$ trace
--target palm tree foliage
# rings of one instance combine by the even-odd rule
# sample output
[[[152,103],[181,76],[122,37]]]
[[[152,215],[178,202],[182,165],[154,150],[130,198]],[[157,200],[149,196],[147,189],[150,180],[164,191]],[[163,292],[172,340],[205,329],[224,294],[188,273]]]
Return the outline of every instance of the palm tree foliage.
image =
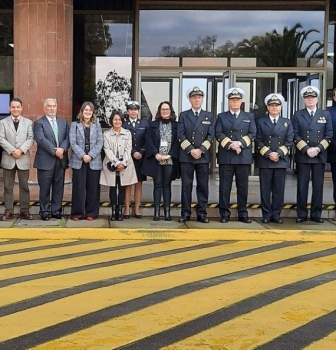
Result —
[[[238,57],[256,57],[258,61],[257,66],[278,67],[290,67],[297,66],[297,58],[304,58],[309,59],[313,57],[316,57],[323,48],[323,43],[317,40],[311,42],[305,46],[308,36],[314,32],[319,33],[317,29],[302,30],[302,26],[300,23],[296,23],[292,28],[284,27],[283,33],[279,33],[275,30],[268,32],[261,36],[255,36],[250,39],[245,39],[239,42],[235,47],[235,52]]]

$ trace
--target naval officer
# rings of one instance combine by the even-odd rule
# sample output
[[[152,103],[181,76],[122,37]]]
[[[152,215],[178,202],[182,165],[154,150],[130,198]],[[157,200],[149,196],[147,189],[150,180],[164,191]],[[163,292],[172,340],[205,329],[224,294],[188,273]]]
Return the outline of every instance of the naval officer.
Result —
[[[219,165],[219,180],[220,184],[219,195],[219,210],[221,218],[219,222],[226,223],[230,220],[231,211],[230,210],[230,196],[234,174],[236,179],[238,212],[238,220],[244,223],[251,223],[252,221],[248,216],[247,208],[248,186],[248,178],[250,170],[250,166],[253,162],[252,147],[252,143],[256,135],[256,127],[254,117],[251,113],[247,113],[241,110],[242,100],[246,93],[243,89],[236,87],[226,90],[226,97],[228,98],[229,110],[218,115],[215,127],[215,132],[216,138],[219,144],[218,146],[217,161]]]
[[[197,221],[204,223],[209,223],[206,210],[208,202],[209,184],[209,174],[210,152],[211,145],[214,137],[214,123],[213,116],[210,112],[204,111],[201,107],[203,102],[204,94],[200,87],[195,87],[190,91],[186,93],[191,105],[191,109],[181,112],[178,122],[177,129],[177,136],[180,143],[179,158],[181,173],[182,186],[181,191],[181,201],[182,205],[181,216],[178,221],[183,223],[190,220],[192,193],[194,174],[196,174],[196,190],[198,203],[196,207]]]
[[[327,162],[327,149],[333,136],[333,131],[331,118],[329,112],[321,109],[317,108],[318,97],[320,93],[319,89],[313,86],[305,86],[300,93],[306,107],[296,112],[293,117],[294,141],[296,149],[295,160],[296,158],[297,172],[297,223],[306,222],[308,215],[307,203],[310,174],[312,178],[312,192],[311,203],[310,220],[319,223],[325,222],[321,217],[322,211],[325,163]]]
[[[265,97],[264,101],[267,107],[268,115],[257,120],[257,135],[255,141],[257,156],[256,165],[259,169],[260,187],[262,218],[263,223],[273,222],[282,225],[283,221],[280,217],[284,204],[285,183],[286,175],[286,170],[289,166],[289,152],[293,143],[293,129],[292,122],[285,118],[281,117],[281,109],[284,102],[284,97],[280,94],[272,93]]]

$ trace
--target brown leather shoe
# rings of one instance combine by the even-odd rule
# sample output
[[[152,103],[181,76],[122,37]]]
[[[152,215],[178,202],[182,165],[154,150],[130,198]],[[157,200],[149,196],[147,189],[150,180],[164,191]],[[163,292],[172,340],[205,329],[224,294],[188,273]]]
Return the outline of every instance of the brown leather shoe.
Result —
[[[32,220],[34,219],[32,215],[28,212],[30,211],[25,211],[21,212],[19,217],[22,219],[28,220]]]
[[[13,218],[13,214],[9,212],[5,212],[1,218],[1,222],[2,221],[12,220]]]

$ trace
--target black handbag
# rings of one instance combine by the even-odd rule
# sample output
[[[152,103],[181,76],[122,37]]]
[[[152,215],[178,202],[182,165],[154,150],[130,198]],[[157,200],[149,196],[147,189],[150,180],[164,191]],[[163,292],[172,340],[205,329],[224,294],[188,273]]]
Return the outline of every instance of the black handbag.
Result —
[[[115,167],[116,166],[111,163],[113,162],[108,162],[106,165],[108,170],[112,172],[114,172],[118,169]]]

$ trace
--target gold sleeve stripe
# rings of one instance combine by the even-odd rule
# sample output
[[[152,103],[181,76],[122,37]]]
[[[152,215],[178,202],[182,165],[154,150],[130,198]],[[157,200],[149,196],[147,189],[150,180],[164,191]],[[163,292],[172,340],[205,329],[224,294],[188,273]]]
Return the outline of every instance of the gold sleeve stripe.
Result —
[[[181,148],[184,150],[192,144],[187,140],[184,140],[181,144]]]
[[[221,141],[221,146],[224,148],[231,140],[231,139],[227,137],[225,138]]]
[[[329,145],[328,141],[324,139],[319,143],[324,147],[322,148],[327,149]]]
[[[288,154],[288,148],[286,146],[282,146],[278,148],[284,153],[282,154],[286,155]]]
[[[270,148],[265,146],[260,149],[260,153],[263,157],[270,149]]]
[[[247,146],[247,147],[251,145],[251,141],[249,137],[248,136],[244,136],[243,139],[245,142]]]
[[[208,151],[210,149],[211,145],[211,143],[207,140],[203,142],[202,144]]]
[[[300,150],[304,148],[306,145],[307,147],[307,143],[305,141],[301,140],[296,146],[298,150]]]

